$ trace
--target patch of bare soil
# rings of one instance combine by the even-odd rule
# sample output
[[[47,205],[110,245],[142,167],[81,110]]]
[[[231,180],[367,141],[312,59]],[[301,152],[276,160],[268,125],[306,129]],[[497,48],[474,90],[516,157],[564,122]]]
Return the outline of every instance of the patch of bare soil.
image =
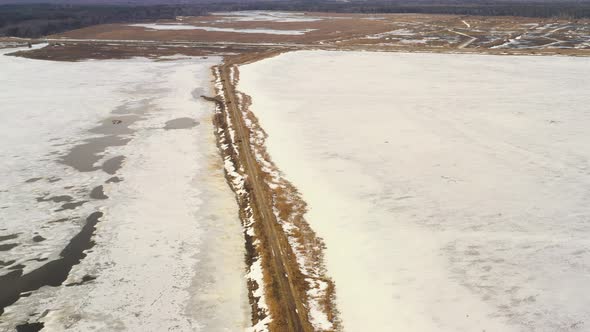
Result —
[[[180,55],[189,56],[203,56],[245,54],[252,52],[253,50],[243,47],[235,46],[222,47],[216,46],[209,47],[205,46],[199,47],[184,47],[177,45],[157,45],[125,43],[118,44],[90,42],[78,42],[76,43],[52,43],[46,47],[34,50],[26,50],[13,53],[9,55],[19,56],[34,59],[61,61],[75,61],[91,59],[105,60],[106,59],[123,59],[137,57],[143,57],[158,60],[165,60],[165,57]]]

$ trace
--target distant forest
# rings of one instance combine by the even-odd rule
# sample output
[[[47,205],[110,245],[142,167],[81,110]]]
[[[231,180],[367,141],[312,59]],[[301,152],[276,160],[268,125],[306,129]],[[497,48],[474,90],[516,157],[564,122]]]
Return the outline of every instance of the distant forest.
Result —
[[[42,4],[29,4],[27,5],[0,5],[0,36],[30,37],[34,38],[93,25],[109,23],[132,22],[160,19],[171,19],[177,16],[202,15],[208,12],[200,6],[177,6],[164,5],[142,6],[106,5],[64,5]]]
[[[590,2],[586,1],[533,2],[515,1],[510,2],[490,1],[477,2],[462,0],[448,0],[444,2],[374,1],[363,1],[343,2],[307,0],[309,1],[218,2],[205,2],[197,4],[159,5],[140,6],[132,5],[78,5],[30,4],[0,5],[0,36],[32,37],[34,38],[97,24],[131,22],[136,22],[159,19],[172,19],[177,16],[204,15],[213,11],[257,10],[306,11],[352,13],[418,13],[499,16],[552,17],[575,19],[582,18],[590,18]]]

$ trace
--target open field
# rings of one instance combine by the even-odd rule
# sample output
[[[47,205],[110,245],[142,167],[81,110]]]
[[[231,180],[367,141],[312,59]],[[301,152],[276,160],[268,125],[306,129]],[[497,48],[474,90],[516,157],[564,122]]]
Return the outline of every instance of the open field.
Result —
[[[338,46],[352,46],[365,45],[408,48],[417,47],[444,48],[484,48],[499,47],[507,49],[517,48],[538,49],[546,48],[583,49],[590,49],[590,29],[587,20],[576,21],[505,17],[468,17],[452,15],[428,15],[406,14],[373,15],[312,13],[304,14],[284,14],[280,20],[262,14],[245,16],[227,14],[198,17],[181,17],[174,21],[163,21],[153,25],[137,24],[124,25],[120,24],[96,26],[56,35],[50,38],[98,39],[125,40],[173,40],[219,42],[323,44],[341,44]],[[473,38],[476,39],[467,45],[461,46]]]
[[[586,287],[588,196],[588,113],[590,78],[590,20],[411,14],[339,14],[253,11],[226,13],[153,22],[99,25],[37,39],[0,38],[1,128],[4,141],[0,205],[4,222],[0,230],[0,329],[28,328],[32,331],[138,330],[283,332],[298,331],[579,331],[588,324]]]
[[[590,21],[582,19],[578,20],[507,17],[491,17],[413,14],[382,14],[376,15],[358,14],[249,12],[240,14],[222,13],[207,16],[185,17],[143,24],[104,24],[53,35],[43,39],[51,43],[51,47],[29,53],[30,57],[58,60],[125,58],[136,56],[158,57],[173,54],[196,55],[207,55],[212,54],[233,55],[254,50],[285,49],[289,50],[304,49],[372,50],[377,51],[486,53],[493,54],[558,54],[586,56],[590,49]]]
[[[585,108],[589,103],[590,63],[586,58],[508,57],[473,55],[404,54],[305,51],[289,53],[240,67],[239,90],[252,97],[251,109],[267,133],[266,148],[286,178],[298,188],[308,205],[307,221],[326,244],[326,268],[336,284],[337,303],[345,331],[567,331],[584,330],[589,318],[587,308],[589,266],[587,227],[590,176],[588,172],[590,151],[587,147],[590,115]]]

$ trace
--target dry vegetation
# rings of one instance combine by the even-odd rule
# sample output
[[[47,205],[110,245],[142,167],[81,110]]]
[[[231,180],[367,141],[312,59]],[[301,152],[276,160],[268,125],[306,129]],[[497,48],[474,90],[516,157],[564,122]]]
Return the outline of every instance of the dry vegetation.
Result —
[[[265,143],[267,135],[260,126],[256,117],[250,109],[251,101],[250,96],[238,91],[242,103],[238,106],[242,109],[243,118],[248,123],[250,147],[259,161],[260,173],[268,201],[272,202],[272,207],[278,223],[282,225],[282,230],[287,236],[289,244],[298,259],[292,262],[297,273],[295,281],[300,291],[302,301],[309,307],[309,301],[316,301],[327,316],[328,320],[333,324],[335,330],[339,330],[340,326],[337,309],[335,303],[335,287],[333,282],[327,275],[324,263],[323,250],[325,246],[323,240],[316,235],[307,222],[304,217],[307,210],[307,206],[297,189],[281,175],[280,171],[273,162],[266,150]],[[318,295],[311,299],[309,293],[313,289]],[[326,286],[325,290],[318,289],[321,282]],[[234,68],[237,80],[239,76],[236,66]]]
[[[264,43],[327,44],[342,44],[337,46],[377,45],[382,46],[455,48],[471,36],[477,39],[468,47],[473,48],[487,48],[524,34],[530,39],[539,41],[537,46],[552,43],[551,47],[590,49],[589,40],[589,20],[576,20],[532,18],[414,14],[383,14],[377,15],[309,13],[309,17],[318,18],[318,21],[302,22],[241,21],[224,20],[219,16],[207,16],[183,18],[182,21],[160,21],[161,24],[181,24],[209,27],[241,29],[314,30],[302,35],[281,35],[226,32],[195,30],[155,30],[123,24],[109,24],[90,27],[50,36],[51,39],[149,40],[159,41],[184,41],[242,43]]]
[[[35,42],[48,41],[51,46],[19,55],[33,58],[71,61],[85,59],[125,58],[139,56],[155,58],[177,54],[196,56],[220,55],[225,56],[237,56],[254,52],[280,51],[303,49],[355,50],[418,52],[451,52],[505,54],[557,54],[583,56],[590,54],[590,19],[573,20],[537,18],[443,15],[421,14],[380,14],[376,15],[352,14],[307,13],[302,17],[315,19],[301,22],[249,21],[234,20],[221,15],[190,17],[180,17],[175,20],[161,21],[157,24],[188,25],[238,29],[312,30],[302,35],[282,35],[263,33],[248,33],[195,30],[158,30],[124,24],[108,24],[89,27],[51,36]],[[22,38],[19,42],[28,42]]]
[[[249,109],[250,97],[234,89],[240,77],[236,65],[255,61],[278,54],[282,51],[269,51],[226,57],[225,63],[213,72],[224,88],[217,87],[217,97],[208,99],[217,102],[217,113],[215,117],[219,148],[224,159],[231,162],[233,171],[227,171],[228,181],[235,191],[240,210],[248,252],[246,260],[248,266],[261,259],[264,285],[260,285],[250,278],[248,282],[250,303],[253,311],[252,322],[254,326],[269,315],[273,318],[269,325],[270,331],[311,331],[315,329],[310,325],[310,302],[327,316],[333,327],[325,331],[339,330],[340,325],[335,304],[335,286],[327,276],[323,263],[323,241],[317,237],[304,218],[306,207],[295,187],[283,178],[267,153],[264,143],[266,136],[253,113]],[[260,299],[254,295],[260,286],[264,286],[267,311],[260,306]],[[244,184],[240,187],[238,178],[244,178]],[[302,325],[293,324],[298,319]],[[299,318],[290,317],[294,312]]]
[[[87,59],[124,59],[136,57],[144,57],[152,59],[165,59],[168,57],[180,55],[189,56],[228,56],[238,54],[248,54],[257,50],[256,49],[240,46],[208,46],[188,47],[181,45],[157,45],[137,43],[121,43],[78,42],[74,43],[53,43],[46,47],[33,51],[24,50],[13,54],[35,59],[41,59],[59,61],[77,61]]]
[[[305,293],[301,293],[303,284],[299,269],[292,264],[295,262],[294,255],[284,234],[276,229],[276,221],[269,206],[265,201],[266,195],[258,179],[261,171],[258,164],[253,161],[248,144],[248,137],[250,133],[242,123],[243,119],[237,117],[239,111],[236,106],[227,66],[222,66],[213,70],[218,82],[223,82],[216,86],[217,92],[217,110],[215,118],[219,148],[226,163],[226,174],[228,182],[236,194],[236,198],[240,207],[240,215],[245,231],[248,253],[247,262],[252,272],[254,263],[261,261],[263,286],[254,276],[248,276],[249,296],[253,314],[252,321],[254,326],[270,315],[273,318],[269,325],[272,330],[281,331],[312,331],[304,305]],[[264,290],[264,300],[256,292],[261,286]]]

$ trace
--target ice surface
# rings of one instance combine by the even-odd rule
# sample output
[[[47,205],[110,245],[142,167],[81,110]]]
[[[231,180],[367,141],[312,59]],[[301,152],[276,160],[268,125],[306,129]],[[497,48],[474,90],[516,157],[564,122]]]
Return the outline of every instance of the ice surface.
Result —
[[[253,21],[262,22],[275,22],[279,23],[300,22],[310,22],[322,20],[321,17],[306,15],[304,13],[290,12],[262,11],[237,11],[233,12],[220,12],[214,13],[212,15],[223,16],[223,21],[230,21],[249,22]]]
[[[41,319],[47,331],[109,331],[126,330],[149,331],[228,331],[245,330],[250,318],[246,288],[243,237],[235,200],[225,181],[222,161],[217,153],[211,119],[215,105],[199,98],[200,94],[212,95],[210,67],[221,60],[217,58],[153,62],[145,59],[79,62],[75,63],[42,61],[0,56],[0,100],[0,141],[2,154],[0,192],[2,210],[0,236],[17,233],[20,246],[1,253],[3,262],[14,259],[26,265],[25,272],[44,263],[28,260],[43,257],[55,258],[81,226],[82,221],[90,212],[98,210],[104,213],[93,238],[96,244],[72,270],[62,286],[41,288],[7,308],[0,320],[0,330],[13,330],[16,324]],[[122,182],[106,181],[112,176],[100,170],[81,172],[58,162],[60,156],[85,140],[99,135],[88,130],[113,119],[123,119],[122,124],[131,115],[138,117],[130,126],[127,145],[109,147],[101,154],[99,163],[115,156],[125,156],[122,167],[116,173]],[[60,205],[51,201],[38,202],[37,198],[46,193],[50,196],[67,194],[88,202],[77,209],[55,212]],[[194,118],[200,125],[189,129],[164,130],[166,121],[183,117]],[[90,189],[102,184],[107,200],[93,200],[89,198]],[[37,232],[48,240],[37,243],[31,240]],[[82,283],[84,276],[93,276],[95,280]],[[58,223],[52,221],[58,218],[71,218]],[[0,271],[5,274],[9,265]]]
[[[590,110],[590,58],[422,54],[395,54],[360,52],[303,51],[285,54],[241,67],[239,89],[253,97],[252,109],[269,135],[267,142],[270,154],[289,180],[300,189],[309,207],[307,221],[327,245],[326,257],[328,273],[336,283],[337,302],[346,331],[586,331],[590,322],[590,274],[590,147]]]
[[[263,34],[286,35],[302,35],[306,33],[315,30],[313,29],[289,30],[267,29],[261,28],[251,29],[229,28],[216,27],[202,26],[184,25],[178,24],[133,24],[129,26],[142,27],[154,30],[200,30],[216,32],[226,32]]]
[[[128,26],[137,27],[142,27],[147,29],[156,30],[195,30],[199,29],[199,28],[195,26],[176,23],[166,24],[149,23],[143,24],[144,23],[140,24],[131,24]]]
[[[0,206],[2,213],[2,235],[9,233],[18,233],[20,246],[2,254],[2,261],[16,260],[15,264],[26,264],[25,272],[44,263],[27,260],[50,256],[79,230],[78,217],[84,219],[94,209],[88,203],[74,211],[55,211],[62,205],[52,202],[38,202],[37,198],[69,194],[77,201],[85,200],[85,195],[74,195],[64,187],[74,186],[88,189],[100,180],[95,173],[81,173],[55,161],[82,139],[98,135],[88,134],[84,137],[78,136],[80,132],[94,127],[127,97],[121,87],[130,86],[147,75],[129,63],[117,66],[117,62],[65,63],[27,60],[22,58],[0,55],[0,79],[1,85],[0,132],[1,156],[0,170],[5,176],[0,177]],[[30,239],[37,233],[45,237],[46,241],[35,243]],[[70,222],[49,222],[63,218],[72,218]],[[86,76],[88,72],[93,73],[92,80]],[[35,178],[41,179],[29,183],[25,181]],[[3,54],[15,50],[2,50]]]

